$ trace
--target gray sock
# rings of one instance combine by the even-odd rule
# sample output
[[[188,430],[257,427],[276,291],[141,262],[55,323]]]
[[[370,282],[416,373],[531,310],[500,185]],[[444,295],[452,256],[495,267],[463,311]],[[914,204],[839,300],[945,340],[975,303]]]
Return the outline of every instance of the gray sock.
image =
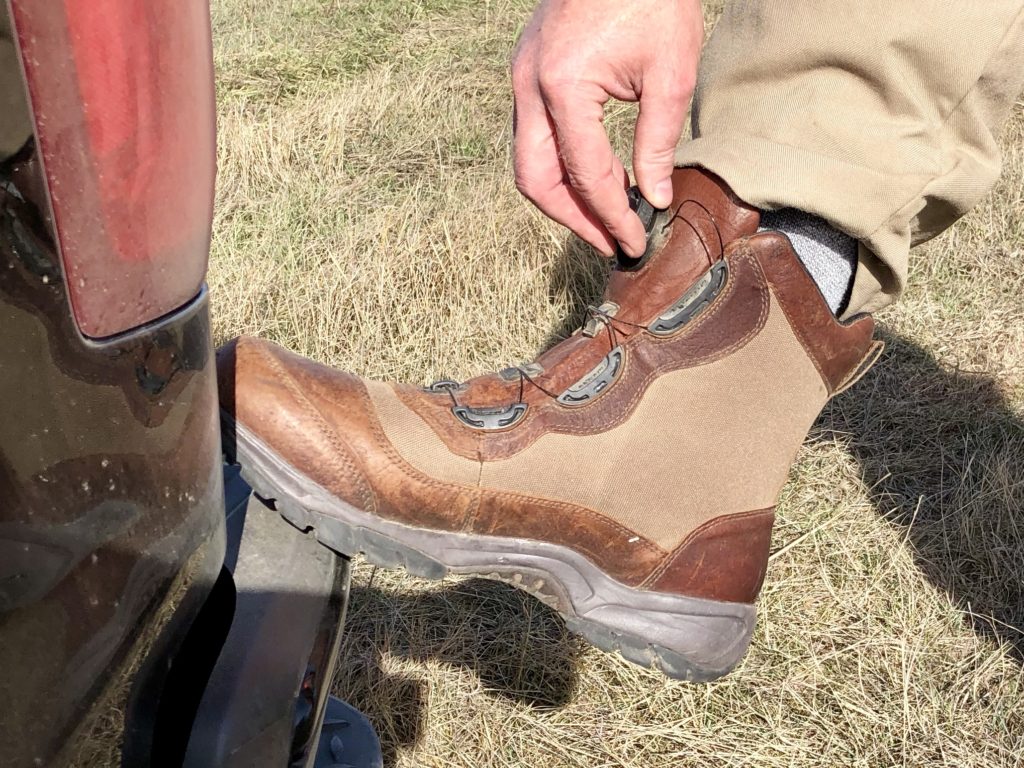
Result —
[[[823,219],[796,209],[789,209],[762,212],[760,231],[769,230],[779,231],[788,236],[797,254],[813,278],[834,315],[840,314],[846,307],[856,267],[858,247],[855,239],[836,229]]]

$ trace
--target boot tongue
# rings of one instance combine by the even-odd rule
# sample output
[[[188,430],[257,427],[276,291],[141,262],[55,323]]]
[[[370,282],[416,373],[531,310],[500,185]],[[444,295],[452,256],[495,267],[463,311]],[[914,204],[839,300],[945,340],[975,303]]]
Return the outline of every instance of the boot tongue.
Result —
[[[644,324],[677,299],[721,256],[725,246],[737,238],[756,233],[759,221],[759,211],[741,201],[721,179],[700,168],[681,168],[673,173],[674,200],[668,209],[657,212],[634,188],[629,191],[631,207],[641,219],[648,233],[648,249],[640,259],[633,259],[619,252],[603,300],[621,307],[616,316],[626,322]]]

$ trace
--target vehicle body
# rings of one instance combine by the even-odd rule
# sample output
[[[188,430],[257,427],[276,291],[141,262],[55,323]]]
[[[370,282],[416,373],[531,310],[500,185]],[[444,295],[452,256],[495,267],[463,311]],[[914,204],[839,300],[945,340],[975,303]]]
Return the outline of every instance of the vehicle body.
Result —
[[[215,159],[212,58],[207,0],[9,0],[0,11],[0,766],[77,765],[296,765],[313,764],[347,597],[348,563],[255,502],[222,460],[208,297],[203,285],[209,248]]]

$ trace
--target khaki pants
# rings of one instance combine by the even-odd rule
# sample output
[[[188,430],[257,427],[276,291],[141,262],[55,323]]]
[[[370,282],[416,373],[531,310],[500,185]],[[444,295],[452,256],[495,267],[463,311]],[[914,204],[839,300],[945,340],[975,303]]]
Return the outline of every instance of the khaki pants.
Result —
[[[1024,1],[1010,0],[727,0],[725,11],[704,52],[693,106],[693,139],[680,147],[677,164],[703,166],[724,178],[745,201],[766,209],[793,207],[819,215],[861,242],[860,258],[848,314],[879,309],[897,298],[906,281],[909,248],[941,232],[974,205],[991,187],[1001,171],[997,132],[1024,85]]]

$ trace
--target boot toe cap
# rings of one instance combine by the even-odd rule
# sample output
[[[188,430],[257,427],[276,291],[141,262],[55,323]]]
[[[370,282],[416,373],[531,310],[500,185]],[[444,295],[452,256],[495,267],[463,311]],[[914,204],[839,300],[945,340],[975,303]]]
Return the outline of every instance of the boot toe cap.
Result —
[[[340,498],[363,509],[374,508],[374,494],[363,467],[362,453],[353,442],[357,422],[365,418],[361,381],[356,377],[304,359],[270,342],[243,336],[226,343],[217,352],[218,388],[222,412],[229,416],[235,429],[239,426],[252,438],[256,438],[275,454],[275,458],[299,470]],[[239,461],[244,463],[244,451],[240,449]]]

